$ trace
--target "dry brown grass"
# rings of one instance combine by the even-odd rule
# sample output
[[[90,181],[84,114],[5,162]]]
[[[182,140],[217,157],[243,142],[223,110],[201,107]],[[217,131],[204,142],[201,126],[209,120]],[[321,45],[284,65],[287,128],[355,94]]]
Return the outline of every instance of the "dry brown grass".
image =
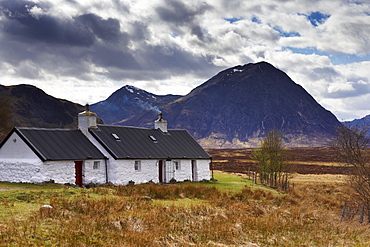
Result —
[[[334,150],[328,147],[318,147],[314,148],[290,148],[286,149],[288,162],[289,162],[292,171],[302,174],[347,174],[348,171],[343,166]],[[213,168],[216,169],[228,172],[240,172],[257,171],[258,167],[251,158],[254,149],[211,149],[207,151],[213,156]]]
[[[264,190],[245,187],[242,191],[231,193],[203,186],[188,185],[184,186],[173,185],[167,186],[149,184],[136,186],[124,186],[109,188],[98,188],[83,190],[71,196],[60,194],[53,194],[49,200],[54,209],[47,212],[35,211],[25,219],[20,218],[15,215],[4,220],[0,225],[0,246],[370,246],[370,231],[367,225],[361,225],[355,222],[339,222],[343,201],[348,200],[351,193],[343,183],[327,182],[306,179],[303,183],[297,181],[293,190],[286,194],[275,195]],[[163,200],[175,202],[180,199],[193,200],[200,203],[183,205],[179,204],[156,203]],[[3,205],[3,209],[10,206]]]
[[[347,177],[346,175],[336,174],[302,174],[294,173],[293,175],[292,173],[289,181],[293,183],[337,183],[342,184],[346,182]]]

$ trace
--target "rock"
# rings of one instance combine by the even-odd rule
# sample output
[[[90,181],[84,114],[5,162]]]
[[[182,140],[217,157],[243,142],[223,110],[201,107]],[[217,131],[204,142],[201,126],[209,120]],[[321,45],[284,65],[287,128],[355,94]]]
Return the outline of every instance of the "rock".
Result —
[[[40,207],[39,211],[41,215],[41,216],[46,217],[50,217],[52,216],[54,212],[54,208],[50,205],[44,205]]]

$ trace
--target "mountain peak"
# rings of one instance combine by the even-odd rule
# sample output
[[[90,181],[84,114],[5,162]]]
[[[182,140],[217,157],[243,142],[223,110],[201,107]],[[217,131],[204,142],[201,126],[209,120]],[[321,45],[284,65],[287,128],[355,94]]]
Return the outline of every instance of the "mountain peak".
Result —
[[[123,120],[130,117],[135,115],[140,112],[144,110],[152,111],[155,115],[161,111],[157,108],[181,97],[176,95],[168,95],[162,96],[153,94],[148,92],[144,90],[131,85],[125,85],[116,91],[105,100],[91,105],[91,110],[96,113],[100,117],[108,124],[113,124],[118,123]]]
[[[267,72],[272,70],[276,70],[276,68],[274,66],[267,62],[263,61],[256,63],[250,63],[242,65],[238,65],[227,69],[219,73],[219,74],[224,73],[232,74],[233,73],[241,73],[250,70],[256,70],[260,72]]]
[[[126,85],[121,88],[124,89],[131,93],[134,93],[136,91],[144,91],[134,86],[130,85]]]
[[[115,92],[122,90],[126,90],[128,93],[137,94],[144,94],[146,96],[155,97],[154,94],[151,93],[139,88],[132,85],[126,85],[124,86],[120,89]]]
[[[161,109],[165,114],[170,127],[187,129],[204,147],[235,148],[258,146],[260,139],[266,135],[269,130],[276,129],[284,133],[288,146],[319,146],[326,145],[335,134],[335,130],[340,124],[336,117],[317,103],[301,86],[297,84],[285,73],[265,61],[253,64],[239,65],[222,71],[193,90],[187,95],[172,103],[164,106]],[[150,120],[139,114],[123,124],[131,125],[148,126]],[[135,121],[140,118],[141,123]]]

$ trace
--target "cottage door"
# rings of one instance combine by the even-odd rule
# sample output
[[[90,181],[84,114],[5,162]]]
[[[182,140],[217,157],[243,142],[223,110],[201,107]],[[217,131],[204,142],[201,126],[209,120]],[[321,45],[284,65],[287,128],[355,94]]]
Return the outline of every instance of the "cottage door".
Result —
[[[158,163],[159,171],[159,182],[162,183],[164,182],[163,175],[163,170],[164,170],[163,168],[164,164],[163,160],[159,160],[159,165]]]
[[[192,181],[196,181],[198,180],[197,175],[197,167],[196,160],[192,160],[191,162],[192,166]]]
[[[83,161],[77,161],[73,162],[75,163],[75,184],[79,186],[83,186],[83,171],[82,167]]]
[[[170,160],[166,161],[165,162],[165,175],[164,179],[166,183],[168,183],[172,180],[170,179],[174,179],[174,174],[175,170],[174,169],[174,165],[172,161]]]

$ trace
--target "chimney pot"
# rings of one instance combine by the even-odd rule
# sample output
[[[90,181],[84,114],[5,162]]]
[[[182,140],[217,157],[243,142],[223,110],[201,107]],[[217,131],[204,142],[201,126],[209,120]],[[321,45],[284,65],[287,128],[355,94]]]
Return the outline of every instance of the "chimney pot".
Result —
[[[89,127],[96,127],[97,125],[97,117],[95,113],[90,112],[88,103],[87,105],[86,103],[85,110],[85,111],[78,114],[78,129],[84,134],[87,136],[88,136],[88,131]]]
[[[159,129],[163,132],[167,133],[167,121],[163,119],[163,115],[162,113],[158,113],[158,121],[157,119],[154,123],[154,127],[155,129]]]

